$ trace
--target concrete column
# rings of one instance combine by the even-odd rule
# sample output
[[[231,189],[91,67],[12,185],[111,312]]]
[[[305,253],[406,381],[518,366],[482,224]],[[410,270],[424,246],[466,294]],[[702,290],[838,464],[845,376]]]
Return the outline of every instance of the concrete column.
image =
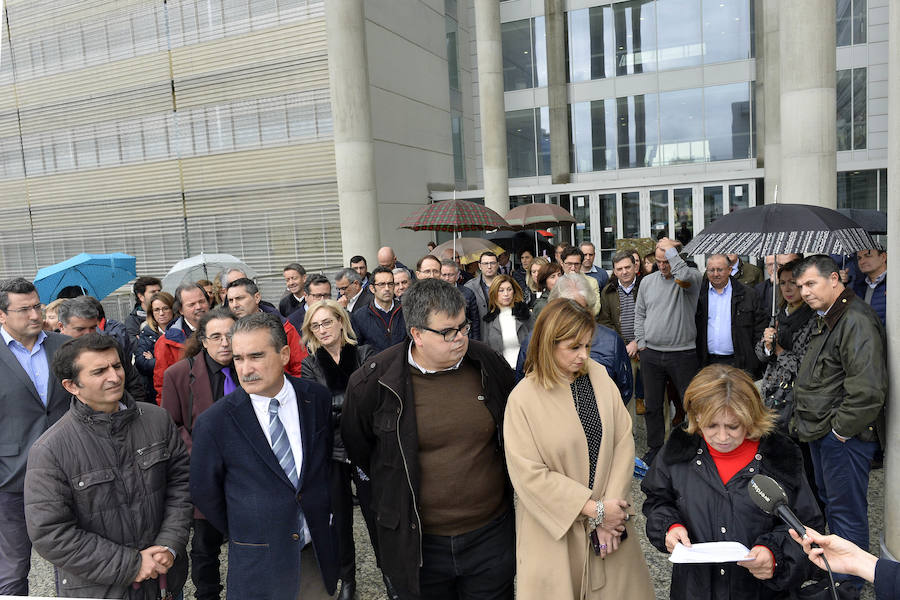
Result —
[[[890,0],[889,12],[888,134],[888,265],[887,292],[890,298],[900,298],[900,210],[900,57],[900,0]],[[888,404],[894,409],[887,412],[888,421],[886,447],[884,505],[884,536],[881,556],[900,557],[900,468],[900,412],[897,408],[900,401],[900,372],[896,369],[900,359],[900,311],[892,310],[887,312],[886,320],[888,345],[889,387]]]
[[[551,174],[552,184],[564,184],[570,182],[570,165],[568,111],[568,101],[566,75],[565,4],[564,0],[544,0],[548,86]]]
[[[765,204],[773,202],[775,189],[780,183],[781,163],[781,108],[779,28],[779,0],[760,0],[757,5],[760,9],[757,13],[758,46],[761,50],[762,60],[757,56],[757,86],[763,89],[758,90],[757,97],[761,102],[757,110],[757,137],[759,145],[758,152],[765,170],[764,187]],[[757,204],[763,203],[758,199]]]
[[[509,196],[502,54],[500,14],[500,3],[496,0],[474,0],[476,31],[476,44],[484,187],[486,206],[503,215],[509,210]]]
[[[792,0],[778,2],[780,15],[779,41],[780,82],[781,167],[780,171],[779,202],[815,204],[831,208],[836,208],[836,109],[835,86],[836,75],[835,20],[835,3],[818,0]]]
[[[366,45],[364,0],[325,1],[325,9],[330,89],[334,134],[335,159],[338,188],[338,199],[342,237],[343,265],[355,254],[361,254],[373,262],[380,244],[378,206],[377,202]]]

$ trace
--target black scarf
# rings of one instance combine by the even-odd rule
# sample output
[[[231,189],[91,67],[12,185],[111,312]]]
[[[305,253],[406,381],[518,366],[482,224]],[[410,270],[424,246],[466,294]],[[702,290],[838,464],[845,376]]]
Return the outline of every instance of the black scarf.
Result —
[[[322,369],[329,390],[333,393],[341,393],[345,391],[347,386],[350,375],[358,368],[358,355],[356,346],[351,344],[344,344],[341,349],[340,356],[340,364],[336,364],[328,351],[323,346],[317,349],[315,355]]]

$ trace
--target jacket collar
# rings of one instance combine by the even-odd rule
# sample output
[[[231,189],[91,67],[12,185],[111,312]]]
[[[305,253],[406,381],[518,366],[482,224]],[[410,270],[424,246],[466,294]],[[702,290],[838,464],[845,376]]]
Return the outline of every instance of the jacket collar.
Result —
[[[849,307],[850,302],[857,297],[855,292],[847,286],[838,297],[829,309],[823,319],[829,330],[833,330],[837,323]]]
[[[143,411],[137,406],[136,402],[126,390],[120,402],[126,407],[112,413],[108,413],[96,411],[76,397],[72,396],[70,409],[77,420],[90,425],[106,423],[109,423],[113,431],[119,430],[135,419]]]
[[[776,481],[799,481],[803,475],[802,470],[803,461],[799,449],[789,438],[778,432],[773,432],[761,437],[758,452],[763,458],[766,469]],[[663,456],[664,462],[670,465],[689,461],[695,458],[704,444],[702,437],[698,434],[688,434],[683,424],[672,431]]]

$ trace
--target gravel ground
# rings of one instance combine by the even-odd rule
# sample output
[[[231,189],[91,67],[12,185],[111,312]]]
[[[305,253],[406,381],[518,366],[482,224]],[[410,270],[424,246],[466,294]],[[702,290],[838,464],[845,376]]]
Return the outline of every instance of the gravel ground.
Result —
[[[357,583],[359,598],[363,600],[387,600],[383,585],[358,508],[355,515],[355,534],[357,554]],[[644,521],[641,511],[643,497],[639,489],[639,483],[635,480],[632,493],[637,512],[635,529],[641,533],[640,538],[655,586],[657,599],[667,598],[671,573],[671,567],[666,555],[659,552],[649,544],[644,533]],[[883,527],[883,510],[884,470],[872,471],[869,489],[869,518],[872,546],[870,551],[877,556],[880,551],[880,538]],[[55,596],[53,568],[35,553],[32,558],[32,569],[30,578],[31,596]],[[643,419],[638,417],[635,434],[638,455],[642,455],[646,448],[646,434]],[[874,600],[874,588],[867,583],[862,596],[863,600]],[[185,590],[185,599],[193,598],[193,587],[189,581]],[[224,582],[226,561],[223,556],[222,578]]]

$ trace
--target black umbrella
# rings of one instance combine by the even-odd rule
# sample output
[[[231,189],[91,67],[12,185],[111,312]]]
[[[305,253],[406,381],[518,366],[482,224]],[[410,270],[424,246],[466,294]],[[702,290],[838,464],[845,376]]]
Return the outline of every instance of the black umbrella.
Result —
[[[524,230],[515,232],[511,231],[500,231],[487,234],[484,237],[496,243],[516,255],[523,250],[529,250],[536,253],[535,256],[542,250],[551,255],[555,247],[543,239],[543,235],[531,230]],[[537,249],[535,239],[538,238]]]
[[[818,206],[799,204],[770,204],[739,210],[718,218],[695,237],[684,249],[689,255],[728,253],[756,256],[792,253],[835,254],[848,254],[867,249],[882,248],[864,228],[849,218],[834,210]]]
[[[872,235],[887,235],[887,213],[873,209],[866,209],[844,208],[837,211],[848,217]]]

